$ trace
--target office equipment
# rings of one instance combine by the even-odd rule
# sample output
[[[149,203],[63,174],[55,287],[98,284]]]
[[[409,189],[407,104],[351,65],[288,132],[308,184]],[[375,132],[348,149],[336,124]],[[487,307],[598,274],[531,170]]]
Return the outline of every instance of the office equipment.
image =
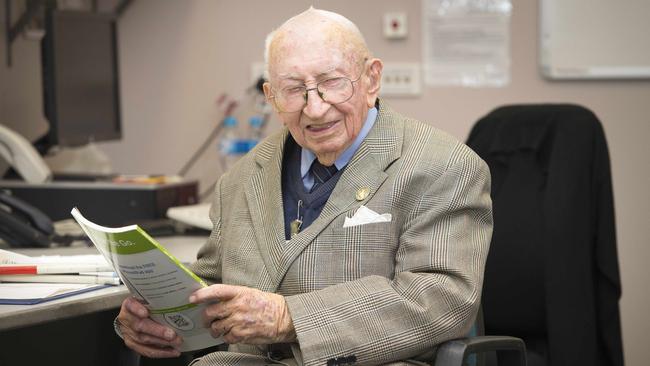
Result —
[[[188,225],[207,230],[212,230],[213,225],[209,217],[209,213],[211,205],[210,203],[199,203],[199,204],[173,207],[167,208],[166,216],[169,218]]]
[[[489,165],[492,177],[492,192],[494,229],[485,271],[483,298],[486,334],[511,334],[525,340],[531,365],[598,365],[623,366],[623,358],[619,311],[621,289],[617,258],[613,200],[608,150],[604,132],[599,120],[592,112],[582,106],[562,104],[550,105],[509,105],[493,110],[475,124],[467,142]]]
[[[35,143],[42,153],[54,146],[77,146],[96,141],[119,139],[121,134],[117,34],[116,30],[115,15],[104,13],[76,11],[64,11],[48,8],[46,12],[45,27],[46,34],[42,41],[42,57],[43,91],[45,114],[50,124],[50,129],[46,136]]]
[[[553,79],[613,79],[650,78],[650,49],[647,38],[650,33],[650,23],[646,20],[650,11],[650,4],[647,0],[607,1],[579,0],[540,0],[539,4],[540,8],[540,68],[543,76]]]
[[[164,218],[167,208],[175,206],[193,204],[197,202],[197,182],[186,180],[157,184],[119,183],[107,181],[72,181],[52,182],[44,184],[31,184],[20,181],[10,180],[0,180],[0,187],[11,192],[13,196],[25,201],[38,208],[51,219],[56,221],[70,218],[70,209],[76,206],[83,210],[88,217],[110,225],[123,225],[135,223],[139,221]]]
[[[5,192],[0,191],[0,238],[4,240],[8,245],[18,247],[46,247],[51,244],[54,233],[54,228],[50,219],[42,212],[38,209],[16,197],[13,197]]]
[[[0,124],[0,157],[4,158],[23,179],[30,183],[42,183],[50,180],[52,175],[49,168],[35,149],[25,138],[12,130]]]

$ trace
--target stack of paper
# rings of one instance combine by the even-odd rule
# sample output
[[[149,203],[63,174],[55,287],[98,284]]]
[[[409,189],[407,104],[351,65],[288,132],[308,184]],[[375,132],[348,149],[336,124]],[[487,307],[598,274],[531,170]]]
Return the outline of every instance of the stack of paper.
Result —
[[[75,284],[86,284],[119,285],[120,281],[118,276],[113,272],[113,268],[109,265],[102,255],[51,256],[31,257],[0,249],[0,282],[64,283]]]
[[[49,283],[0,283],[0,304],[11,305],[31,305],[53,300],[69,296],[108,287],[104,285],[79,284]]]

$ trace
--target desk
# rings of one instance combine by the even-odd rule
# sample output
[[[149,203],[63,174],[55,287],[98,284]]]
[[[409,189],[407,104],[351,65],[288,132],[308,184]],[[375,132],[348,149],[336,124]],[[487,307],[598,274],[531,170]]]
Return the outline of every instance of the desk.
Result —
[[[35,305],[0,305],[0,344],[3,350],[0,354],[0,365],[94,365],[119,365],[120,350],[123,346],[121,341],[113,332],[112,320],[119,311],[120,304],[128,295],[128,290],[122,285],[60,299]],[[207,237],[196,236],[188,237],[162,237],[158,241],[182,262],[192,262],[201,245],[206,241]],[[16,251],[29,256],[54,255],[99,254],[94,247],[72,247],[51,249],[24,249]]]

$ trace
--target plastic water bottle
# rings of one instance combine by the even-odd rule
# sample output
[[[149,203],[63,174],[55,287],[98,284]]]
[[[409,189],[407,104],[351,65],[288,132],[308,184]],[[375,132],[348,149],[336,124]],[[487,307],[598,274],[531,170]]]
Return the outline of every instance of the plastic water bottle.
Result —
[[[263,136],[263,132],[262,130],[264,121],[263,116],[259,115],[254,115],[249,118],[249,129],[250,133],[249,144],[250,150],[261,140]]]
[[[262,139],[264,126],[265,118],[270,112],[270,106],[267,105],[263,94],[260,89],[251,87],[247,89],[243,96],[238,101],[235,108],[228,111],[229,115],[223,120],[223,129],[219,143],[220,158],[224,171],[232,167],[235,161],[252,149]],[[248,120],[248,125],[239,126],[238,121],[244,123]]]
[[[238,132],[238,120],[233,116],[227,116],[223,122],[223,130],[218,146],[220,154],[220,158],[224,171],[229,169],[239,157],[238,148],[239,135]]]

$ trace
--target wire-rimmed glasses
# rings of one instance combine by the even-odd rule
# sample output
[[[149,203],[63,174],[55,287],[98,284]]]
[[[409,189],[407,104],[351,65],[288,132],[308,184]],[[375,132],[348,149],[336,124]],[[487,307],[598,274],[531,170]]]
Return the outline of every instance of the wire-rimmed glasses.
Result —
[[[363,72],[356,79],[352,80],[346,77],[336,77],[330,78],[320,81],[313,87],[309,88],[305,85],[295,85],[282,88],[269,97],[273,99],[276,106],[280,112],[290,113],[302,110],[307,103],[310,91],[314,90],[323,101],[329,104],[339,104],[348,101],[354,94],[354,83],[360,80]]]

